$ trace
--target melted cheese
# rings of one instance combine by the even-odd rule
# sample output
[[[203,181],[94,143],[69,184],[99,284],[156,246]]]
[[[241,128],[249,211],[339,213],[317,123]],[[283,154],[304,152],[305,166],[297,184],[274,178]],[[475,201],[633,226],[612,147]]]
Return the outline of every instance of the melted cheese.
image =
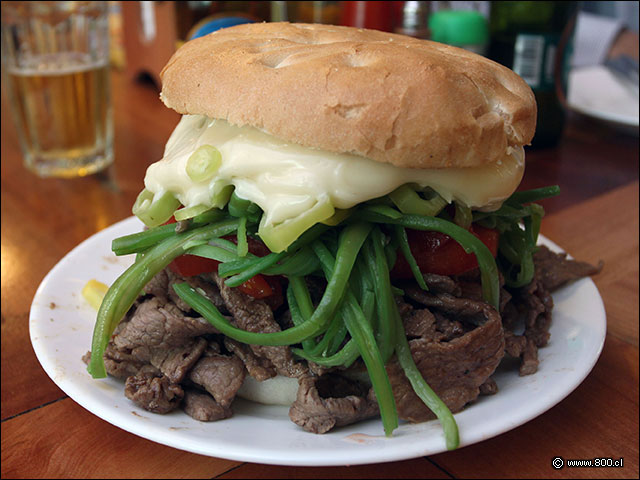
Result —
[[[432,188],[448,201],[456,200],[474,209],[496,210],[503,201],[514,192],[521,180],[524,170],[524,153],[522,149],[512,149],[497,163],[476,168],[422,169],[401,168],[350,154],[336,154],[284,142],[253,127],[236,127],[222,120],[213,120],[199,115],[184,115],[167,143],[163,159],[148,167],[145,179],[146,188],[158,196],[169,190],[186,207],[201,205],[213,207],[212,200],[214,194],[226,185],[233,185],[238,196],[256,203],[265,212],[267,224],[276,224],[298,216],[328,197],[333,207],[345,209],[368,200],[386,195],[400,186],[408,183]],[[214,178],[201,182],[195,182],[189,178],[185,169],[188,158],[199,147],[206,144],[215,146],[222,153],[222,163]]]

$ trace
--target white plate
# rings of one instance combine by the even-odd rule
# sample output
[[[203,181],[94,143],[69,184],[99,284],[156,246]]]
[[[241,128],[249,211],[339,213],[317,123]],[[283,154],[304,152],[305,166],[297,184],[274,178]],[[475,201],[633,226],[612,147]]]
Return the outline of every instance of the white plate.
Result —
[[[616,123],[628,127],[639,127],[639,106],[638,97],[634,97],[616,78],[605,66],[596,65],[572,70],[569,75],[567,100],[570,107],[580,113],[603,121]]]
[[[132,217],[101,231],[79,245],[61,260],[45,277],[34,298],[30,316],[30,334],[34,350],[45,371],[59,387],[75,401],[102,419],[127,431],[159,443],[195,453],[235,460],[271,464],[319,466],[361,464],[394,461],[439,453],[446,449],[441,427],[437,421],[415,424],[402,424],[391,438],[385,438],[379,420],[371,420],[322,435],[307,433],[288,420],[288,407],[268,407],[241,400],[234,402],[234,417],[211,423],[196,422],[181,411],[165,415],[156,415],[138,408],[123,395],[123,382],[113,379],[92,380],[80,358],[90,347],[95,312],[83,300],[80,291],[88,280],[95,279],[110,284],[132,261],[132,257],[116,258],[110,251],[111,239],[141,230],[140,222]],[[499,369],[495,377],[500,390],[496,395],[483,397],[455,416],[460,430],[461,446],[473,444],[510,430],[536,417],[562,400],[579,385],[591,370],[603,348],[606,326],[604,303],[591,279],[583,279],[554,294],[555,309],[550,344],[539,351],[540,367],[536,375],[519,377],[516,369]],[[556,250],[550,241],[542,240]]]

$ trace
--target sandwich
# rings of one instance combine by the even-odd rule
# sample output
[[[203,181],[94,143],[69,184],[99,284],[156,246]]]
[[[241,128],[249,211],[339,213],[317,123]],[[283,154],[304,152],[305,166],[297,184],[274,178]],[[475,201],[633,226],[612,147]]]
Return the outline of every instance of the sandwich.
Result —
[[[385,32],[324,25],[261,23],[227,28],[184,44],[162,71],[162,102],[183,115],[168,142],[162,159],[148,167],[143,188],[132,210],[149,228],[113,241],[116,255],[136,254],[136,262],[112,284],[100,305],[88,362],[89,373],[98,379],[110,374],[125,379],[125,395],[144,408],[161,414],[179,407],[202,422],[229,418],[236,395],[265,403],[290,404],[289,418],[314,434],[379,415],[384,432],[390,436],[401,420],[416,422],[437,418],[442,424],[448,449],[460,443],[453,413],[498,388],[490,377],[505,355],[520,358],[520,375],[536,372],[537,348],[547,343],[552,306],[549,290],[596,270],[536,246],[543,210],[536,201],[559,193],[555,186],[517,192],[525,167],[524,148],[534,136],[537,109],[532,91],[520,77],[503,66],[465,50]],[[524,321],[524,335],[515,325]]]

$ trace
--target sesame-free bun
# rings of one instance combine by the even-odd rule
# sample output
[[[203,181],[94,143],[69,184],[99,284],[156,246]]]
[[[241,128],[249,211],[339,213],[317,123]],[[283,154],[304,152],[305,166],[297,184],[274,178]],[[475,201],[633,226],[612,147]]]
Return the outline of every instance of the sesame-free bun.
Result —
[[[239,126],[252,125],[286,141],[333,152],[348,152],[402,167],[429,168],[477,166],[501,160],[509,148],[528,144],[533,137],[536,119],[536,105],[532,91],[520,77],[505,67],[465,50],[437,43],[379,31],[316,24],[254,23],[224,29],[186,43],[172,57],[161,73],[163,85],[161,97],[166,105],[182,114],[199,114],[222,119]]]

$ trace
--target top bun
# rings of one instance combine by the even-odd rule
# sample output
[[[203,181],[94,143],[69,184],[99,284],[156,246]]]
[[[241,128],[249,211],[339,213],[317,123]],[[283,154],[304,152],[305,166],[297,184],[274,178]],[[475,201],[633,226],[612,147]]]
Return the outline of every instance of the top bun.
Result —
[[[231,27],[188,42],[175,53],[161,73],[163,84],[161,98],[166,105],[182,114],[198,114],[225,120],[237,126],[251,125],[288,142],[339,153],[348,152],[400,167],[426,168],[471,167],[495,162],[504,157],[509,148],[530,143],[535,130],[536,106],[533,92],[520,77],[506,67],[462,49],[400,35],[371,30],[316,24],[254,23]]]

